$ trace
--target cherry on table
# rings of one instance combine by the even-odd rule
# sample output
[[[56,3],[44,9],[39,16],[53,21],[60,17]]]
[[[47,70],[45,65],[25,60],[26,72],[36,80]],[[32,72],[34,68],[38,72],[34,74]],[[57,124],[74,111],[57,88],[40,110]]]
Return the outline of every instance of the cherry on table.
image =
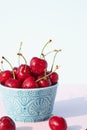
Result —
[[[66,130],[67,128],[67,123],[64,117],[56,116],[52,116],[49,120],[49,126],[51,129],[52,130]]]
[[[12,118],[11,118],[8,116],[4,116],[0,118],[0,130],[16,130],[16,125]]]

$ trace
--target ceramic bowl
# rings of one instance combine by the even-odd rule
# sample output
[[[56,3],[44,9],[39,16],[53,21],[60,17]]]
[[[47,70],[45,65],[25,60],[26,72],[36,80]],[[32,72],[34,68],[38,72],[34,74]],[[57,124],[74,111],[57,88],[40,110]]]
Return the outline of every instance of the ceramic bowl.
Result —
[[[4,105],[6,111],[8,115],[9,116],[13,119],[18,122],[36,122],[43,121],[49,119],[52,113],[55,99],[57,91],[58,85],[58,83],[56,84],[55,85],[43,88],[29,89],[19,89],[6,87],[0,84],[0,89]]]

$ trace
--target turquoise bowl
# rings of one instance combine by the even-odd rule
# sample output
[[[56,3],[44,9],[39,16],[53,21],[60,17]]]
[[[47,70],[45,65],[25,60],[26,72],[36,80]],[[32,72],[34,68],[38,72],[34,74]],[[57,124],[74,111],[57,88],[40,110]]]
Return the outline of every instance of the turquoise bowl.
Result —
[[[11,117],[14,121],[21,122],[36,122],[43,121],[49,119],[52,113],[55,99],[57,91],[58,85],[58,83],[56,84],[55,85],[44,88],[28,89],[19,89],[6,87],[2,85],[0,85],[0,89],[4,105],[7,115]]]

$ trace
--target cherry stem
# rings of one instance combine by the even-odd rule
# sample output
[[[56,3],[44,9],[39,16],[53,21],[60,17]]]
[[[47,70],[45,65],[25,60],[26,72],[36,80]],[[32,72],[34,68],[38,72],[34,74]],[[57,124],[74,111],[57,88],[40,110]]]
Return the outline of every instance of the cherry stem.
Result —
[[[22,44],[24,43],[20,42],[19,50],[18,54],[19,53],[21,52]],[[18,60],[19,66],[20,64],[20,55]]]
[[[2,59],[4,59],[10,66],[12,70],[13,77],[15,80],[15,74],[12,66],[10,62],[3,56],[2,55]]]
[[[27,64],[27,60],[26,59],[23,55],[22,53],[18,53],[16,54],[20,56],[24,59],[25,63],[26,64]]]
[[[27,66],[27,61],[25,57],[24,57],[22,53],[18,53],[16,54],[20,56],[24,59],[25,63]],[[26,66],[25,67],[25,72],[26,70]]]
[[[56,67],[54,70],[55,71],[52,71],[48,74],[47,75],[45,74],[46,75],[36,80],[36,82],[38,82],[43,79],[45,79],[58,69],[59,67],[57,64]]]
[[[52,40],[49,40],[43,47],[41,53],[40,58],[43,57],[41,58],[45,58],[43,54],[43,52],[45,48],[48,44],[52,42]]]
[[[0,62],[1,66],[1,70],[4,71],[3,65],[3,61]]]
[[[47,78],[46,69],[44,71],[44,80]]]
[[[20,42],[19,53],[20,53],[22,46],[22,44],[24,43]]]
[[[43,53],[44,57],[51,53],[58,51],[56,49],[54,50],[47,52],[49,53],[44,54]]]
[[[62,51],[60,48],[59,50],[55,50],[56,53],[55,53],[52,64],[51,68],[51,72],[52,72],[55,60],[56,56],[58,52]]]

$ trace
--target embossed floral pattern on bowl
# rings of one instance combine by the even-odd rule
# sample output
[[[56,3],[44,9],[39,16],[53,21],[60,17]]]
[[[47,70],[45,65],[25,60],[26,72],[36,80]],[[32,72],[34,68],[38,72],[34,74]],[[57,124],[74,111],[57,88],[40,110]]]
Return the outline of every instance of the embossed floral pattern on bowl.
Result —
[[[55,99],[57,91],[58,83],[56,84],[55,85],[44,88],[30,89],[18,89],[5,87],[2,85],[0,85],[0,89],[5,107],[7,114],[16,121],[19,122],[36,122],[45,120],[49,119],[50,115],[51,116],[53,109]]]

